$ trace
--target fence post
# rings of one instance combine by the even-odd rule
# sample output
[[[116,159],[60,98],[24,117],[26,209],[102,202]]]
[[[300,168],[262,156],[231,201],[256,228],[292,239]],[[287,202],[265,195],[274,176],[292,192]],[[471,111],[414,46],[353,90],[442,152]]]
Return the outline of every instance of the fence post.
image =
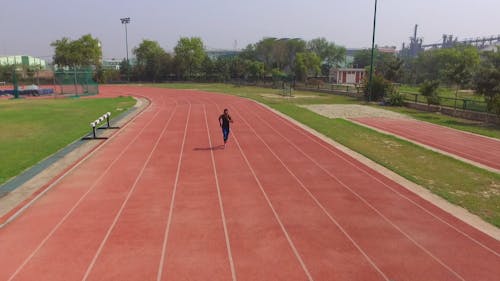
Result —
[[[415,104],[418,103],[418,94],[414,94],[415,98]]]

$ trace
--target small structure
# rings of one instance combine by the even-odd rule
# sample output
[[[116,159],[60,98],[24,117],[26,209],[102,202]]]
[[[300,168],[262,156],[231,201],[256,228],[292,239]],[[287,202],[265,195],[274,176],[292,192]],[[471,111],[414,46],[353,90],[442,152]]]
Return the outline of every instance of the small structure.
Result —
[[[330,83],[343,84],[359,84],[362,82],[366,75],[366,70],[363,68],[332,68],[331,70],[330,68],[329,79]]]

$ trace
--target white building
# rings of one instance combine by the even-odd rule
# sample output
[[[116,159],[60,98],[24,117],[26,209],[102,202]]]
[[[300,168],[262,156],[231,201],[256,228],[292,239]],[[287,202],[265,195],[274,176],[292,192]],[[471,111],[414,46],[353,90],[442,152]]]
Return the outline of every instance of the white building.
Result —
[[[8,65],[6,66],[15,65],[20,65],[24,66],[37,68],[41,70],[46,69],[47,64],[45,60],[38,58],[30,56],[24,55],[17,55],[13,56],[0,56],[0,65]]]

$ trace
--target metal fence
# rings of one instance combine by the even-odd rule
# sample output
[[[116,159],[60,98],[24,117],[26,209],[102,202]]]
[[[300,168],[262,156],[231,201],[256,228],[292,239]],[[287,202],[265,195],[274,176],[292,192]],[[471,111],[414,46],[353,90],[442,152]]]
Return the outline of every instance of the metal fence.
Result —
[[[439,105],[441,106],[453,108],[478,112],[488,112],[487,103],[483,101],[472,100],[470,99],[455,98],[439,96]],[[411,93],[407,93],[403,92],[401,93],[404,97],[405,101],[414,103],[418,103],[427,104],[427,98],[421,94]]]

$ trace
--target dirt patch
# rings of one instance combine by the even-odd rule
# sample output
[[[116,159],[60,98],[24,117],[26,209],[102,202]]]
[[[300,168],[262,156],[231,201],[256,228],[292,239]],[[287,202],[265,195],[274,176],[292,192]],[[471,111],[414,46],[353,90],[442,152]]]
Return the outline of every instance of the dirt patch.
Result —
[[[409,119],[410,117],[405,115],[390,111],[372,107],[368,106],[349,104],[350,105],[330,104],[325,104],[321,105],[299,105],[301,106],[326,117],[333,118],[351,118],[374,117],[396,118],[401,119]]]
[[[74,163],[86,155],[102,142],[96,141],[87,141],[62,157],[57,161],[50,165],[41,172],[4,196],[0,198],[0,224],[3,216],[4,216],[23,202],[34,195],[41,188],[53,179],[65,171]],[[128,114],[112,125],[121,127],[134,117],[149,105],[149,100],[142,98],[135,98],[137,102],[131,109]],[[100,136],[106,137],[114,133],[111,131],[106,130]]]

